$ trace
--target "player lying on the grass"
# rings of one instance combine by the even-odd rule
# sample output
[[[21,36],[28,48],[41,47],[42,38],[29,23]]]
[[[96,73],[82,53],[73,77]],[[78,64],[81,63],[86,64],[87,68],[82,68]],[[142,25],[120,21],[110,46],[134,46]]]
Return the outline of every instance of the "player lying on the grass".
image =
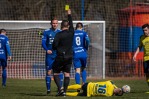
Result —
[[[83,84],[82,86],[78,84],[76,84],[68,86],[68,90],[77,90],[77,92],[66,92],[66,96],[85,96],[89,97],[94,96],[115,96],[113,95],[118,96],[122,96],[124,92],[123,92],[122,88],[118,88],[113,82],[109,80],[110,81],[96,82],[91,82]]]

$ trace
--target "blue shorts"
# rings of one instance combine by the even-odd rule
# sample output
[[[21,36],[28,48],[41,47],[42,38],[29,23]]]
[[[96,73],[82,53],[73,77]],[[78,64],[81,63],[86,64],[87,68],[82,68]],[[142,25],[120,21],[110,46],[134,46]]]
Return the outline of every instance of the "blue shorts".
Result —
[[[48,57],[47,56],[45,61],[46,67],[46,71],[47,71],[52,69],[53,61],[54,63],[54,58]]]
[[[73,60],[74,68],[76,69],[77,68],[86,67],[87,61],[87,57],[83,57],[85,58],[74,58]]]
[[[73,52],[73,60],[74,68],[76,69],[77,68],[86,67],[87,61],[87,52],[84,50],[77,50]]]
[[[73,63],[75,70],[77,68],[86,67],[87,61],[87,52],[83,50],[77,51],[77,50],[73,52]]]
[[[5,67],[7,67],[7,60],[3,59],[0,59],[0,66]]]
[[[149,73],[149,59],[148,61],[144,61],[143,63],[144,67],[144,73]]]

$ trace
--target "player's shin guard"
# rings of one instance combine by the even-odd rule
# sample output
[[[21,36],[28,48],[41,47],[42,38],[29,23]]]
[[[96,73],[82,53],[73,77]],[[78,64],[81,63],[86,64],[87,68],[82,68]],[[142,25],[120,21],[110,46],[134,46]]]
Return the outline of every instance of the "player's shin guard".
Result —
[[[60,80],[60,84],[62,88],[63,86],[63,81],[64,77],[63,73],[60,73],[59,76]]]
[[[79,73],[75,73],[75,78],[76,84],[80,84],[80,74]]]
[[[7,73],[6,69],[3,69],[2,72],[2,86],[6,86]]]
[[[86,83],[86,78],[87,74],[86,76],[86,70],[82,70],[82,82],[85,83]]]
[[[70,79],[69,77],[64,77],[64,92],[66,93],[68,85],[69,85]]]
[[[46,79],[46,85],[47,91],[50,91],[51,85],[51,76],[50,75],[46,75],[45,81]]]

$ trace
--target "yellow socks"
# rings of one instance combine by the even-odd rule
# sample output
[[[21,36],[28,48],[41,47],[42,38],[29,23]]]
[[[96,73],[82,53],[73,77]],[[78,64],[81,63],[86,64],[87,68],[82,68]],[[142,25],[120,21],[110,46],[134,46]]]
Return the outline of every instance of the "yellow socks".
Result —
[[[69,85],[67,89],[69,90],[70,89],[74,90],[81,89],[81,85],[77,84],[73,84],[75,85]]]
[[[66,92],[66,96],[76,96],[80,93],[77,92]]]

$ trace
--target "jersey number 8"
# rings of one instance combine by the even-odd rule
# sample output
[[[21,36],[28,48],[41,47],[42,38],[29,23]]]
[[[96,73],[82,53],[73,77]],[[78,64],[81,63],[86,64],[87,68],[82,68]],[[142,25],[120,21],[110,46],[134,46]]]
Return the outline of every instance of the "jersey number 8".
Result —
[[[78,35],[76,38],[76,44],[77,46],[81,45],[80,37]]]

